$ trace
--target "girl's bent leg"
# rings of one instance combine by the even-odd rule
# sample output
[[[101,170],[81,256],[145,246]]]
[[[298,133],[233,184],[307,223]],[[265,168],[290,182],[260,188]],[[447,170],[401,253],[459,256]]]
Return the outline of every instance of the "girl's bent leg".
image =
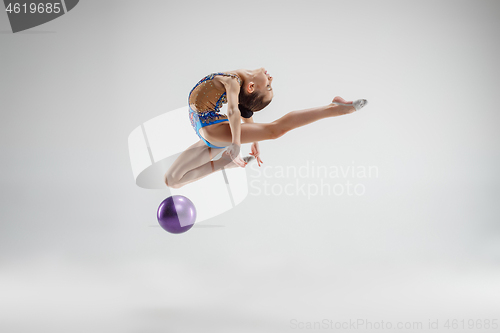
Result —
[[[225,169],[240,167],[234,163],[228,155],[224,155],[219,159],[214,161],[210,161],[194,169],[189,171],[183,175],[183,177],[178,180],[175,187],[179,188],[185,185],[203,178],[211,174],[224,168]]]
[[[207,163],[223,149],[216,149],[208,147],[202,140],[200,140],[189,147],[177,158],[164,175],[164,180],[167,186],[174,188],[177,186],[178,182],[187,172]]]

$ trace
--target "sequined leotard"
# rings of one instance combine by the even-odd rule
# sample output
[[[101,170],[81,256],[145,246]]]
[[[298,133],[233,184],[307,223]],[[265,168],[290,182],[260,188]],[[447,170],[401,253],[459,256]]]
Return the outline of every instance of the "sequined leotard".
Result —
[[[217,75],[228,76],[237,79],[240,86],[242,85],[242,81],[238,75],[227,73],[212,73],[201,79],[191,91],[188,98],[189,110],[189,116],[191,124],[197,135],[211,148],[225,148],[212,145],[200,135],[199,130],[200,128],[221,122],[228,121],[227,115],[219,113],[222,105],[227,103],[227,98],[225,88],[222,82],[212,79]]]

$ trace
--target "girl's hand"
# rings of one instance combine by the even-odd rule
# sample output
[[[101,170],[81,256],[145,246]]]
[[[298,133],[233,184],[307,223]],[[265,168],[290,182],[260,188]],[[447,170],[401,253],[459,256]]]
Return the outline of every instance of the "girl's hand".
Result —
[[[228,155],[235,164],[239,166],[244,168],[245,167],[247,163],[241,158],[240,153],[240,145],[239,145],[232,143],[231,145],[227,147],[223,154],[224,154]]]
[[[259,156],[260,156],[260,150],[258,142],[254,142],[251,147],[251,153],[249,153],[249,154],[254,156],[258,163],[259,167],[261,166],[261,163],[263,163]]]

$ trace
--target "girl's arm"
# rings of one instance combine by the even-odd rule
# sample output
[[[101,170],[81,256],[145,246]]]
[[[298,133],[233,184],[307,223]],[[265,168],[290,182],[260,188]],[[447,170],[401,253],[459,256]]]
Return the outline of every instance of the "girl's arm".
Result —
[[[222,80],[222,83],[225,85],[228,104],[227,114],[232,135],[232,143],[239,146],[241,145],[240,134],[241,136],[241,117],[240,112],[238,106],[238,98],[240,87],[236,79],[230,77],[229,80]]]
[[[238,106],[238,96],[240,91],[240,87],[238,83],[235,78],[228,78],[231,80],[221,80],[224,85],[226,89],[226,95],[228,103],[227,115],[232,135],[232,144],[225,150],[225,154],[229,155],[235,164],[241,167],[245,167],[247,163],[242,159],[240,155],[241,137],[241,119],[240,112]]]
[[[258,163],[259,167],[260,167],[263,162],[260,158],[260,150],[258,142],[257,141],[252,143],[250,155],[253,155],[256,159]],[[252,117],[248,118],[241,117],[244,123],[254,123],[253,119],[253,115]]]

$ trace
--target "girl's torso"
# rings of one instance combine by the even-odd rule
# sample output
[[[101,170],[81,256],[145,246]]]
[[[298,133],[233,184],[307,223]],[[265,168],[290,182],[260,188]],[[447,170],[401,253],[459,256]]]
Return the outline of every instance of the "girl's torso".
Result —
[[[201,113],[212,111],[218,112],[222,106],[222,105],[227,103],[226,90],[222,80],[237,80],[240,86],[242,85],[242,80],[237,73],[230,71],[226,72],[219,72],[210,74],[201,79],[191,91],[189,95],[188,102],[191,109],[196,112]]]

